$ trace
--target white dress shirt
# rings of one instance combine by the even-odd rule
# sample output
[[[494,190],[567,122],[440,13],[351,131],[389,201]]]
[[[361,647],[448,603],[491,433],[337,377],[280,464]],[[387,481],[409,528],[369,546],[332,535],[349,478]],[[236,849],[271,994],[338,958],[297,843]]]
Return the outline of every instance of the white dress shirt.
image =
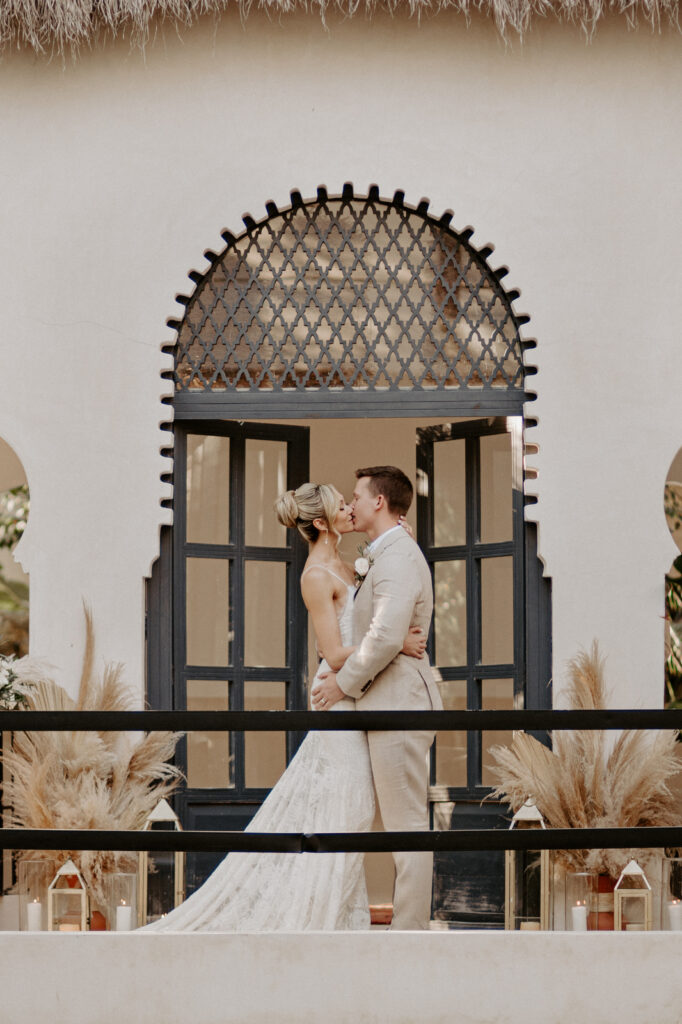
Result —
[[[366,554],[371,554],[376,548],[382,540],[392,532],[404,529],[400,524],[398,524],[385,531],[371,542],[366,549]]]

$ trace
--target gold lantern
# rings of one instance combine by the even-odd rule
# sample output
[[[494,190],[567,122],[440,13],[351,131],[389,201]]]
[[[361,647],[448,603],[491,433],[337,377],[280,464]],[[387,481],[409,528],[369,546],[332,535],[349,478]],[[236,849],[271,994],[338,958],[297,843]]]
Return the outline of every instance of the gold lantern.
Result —
[[[48,918],[47,923],[48,931],[71,932],[87,931],[89,921],[89,900],[83,877],[72,860],[68,860],[57,872],[48,888]]]
[[[614,890],[614,931],[648,931],[652,929],[652,892],[651,887],[642,869],[635,860],[631,860],[622,871]]]
[[[185,900],[185,851],[153,853],[152,858],[147,851],[141,851],[139,855],[138,872],[138,922],[141,926],[159,919]],[[178,817],[168,802],[163,798],[145,821],[144,831],[181,831],[182,827]]]
[[[544,850],[528,851],[505,850],[505,930],[548,930],[550,926],[551,859],[549,850]],[[546,826],[543,818],[534,801],[530,797],[513,817],[510,829],[544,830]]]

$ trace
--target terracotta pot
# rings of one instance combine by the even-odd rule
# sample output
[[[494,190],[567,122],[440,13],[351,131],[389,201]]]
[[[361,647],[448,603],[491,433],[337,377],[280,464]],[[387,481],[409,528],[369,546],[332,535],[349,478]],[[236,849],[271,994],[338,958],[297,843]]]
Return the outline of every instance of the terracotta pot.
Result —
[[[90,931],[100,931],[107,930],[107,925],[105,916],[98,909],[91,912],[90,921]]]

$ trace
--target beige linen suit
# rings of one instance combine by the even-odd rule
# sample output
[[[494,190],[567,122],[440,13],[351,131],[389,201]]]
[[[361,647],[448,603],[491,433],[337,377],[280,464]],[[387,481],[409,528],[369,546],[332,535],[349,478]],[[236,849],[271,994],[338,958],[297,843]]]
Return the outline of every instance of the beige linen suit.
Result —
[[[358,710],[421,710],[442,709],[442,703],[427,656],[417,660],[400,653],[409,628],[417,625],[428,634],[433,605],[431,573],[418,545],[402,529],[387,533],[372,552],[370,569],[355,596],[353,618],[354,642],[359,646],[336,675],[341,690],[356,699]],[[368,733],[372,771],[383,823],[387,830],[428,830],[427,775],[426,758],[434,736],[432,731],[377,732]],[[393,926],[397,929],[424,929],[429,927],[433,864],[433,854],[427,853],[393,853],[396,871]]]

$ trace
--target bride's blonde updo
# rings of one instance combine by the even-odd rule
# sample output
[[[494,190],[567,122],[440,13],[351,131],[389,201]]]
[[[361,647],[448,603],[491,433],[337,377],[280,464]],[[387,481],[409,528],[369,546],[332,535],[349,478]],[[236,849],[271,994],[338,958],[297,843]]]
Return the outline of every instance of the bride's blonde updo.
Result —
[[[295,490],[289,490],[278,497],[274,506],[279,522],[290,528],[296,527],[304,538],[310,543],[317,541],[321,532],[314,524],[314,520],[320,519],[325,522],[330,533],[338,539],[339,535],[333,525],[340,508],[339,494],[331,484],[321,484],[305,483]]]

